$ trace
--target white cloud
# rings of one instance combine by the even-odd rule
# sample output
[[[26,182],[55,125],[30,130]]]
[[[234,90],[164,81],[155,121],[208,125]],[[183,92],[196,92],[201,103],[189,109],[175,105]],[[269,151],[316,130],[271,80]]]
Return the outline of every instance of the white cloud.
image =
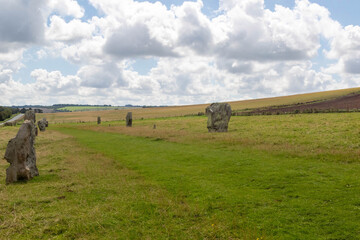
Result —
[[[97,65],[102,64],[109,58],[105,55],[103,51],[103,47],[105,43],[105,39],[100,36],[95,36],[90,39],[85,39],[75,44],[69,45],[65,45],[61,50],[61,56],[65,59],[73,63],[78,64],[93,64]]]
[[[341,70],[337,73],[354,74],[360,74],[360,27],[358,26],[349,25],[339,31],[339,33],[332,38],[331,43],[330,50],[324,52],[328,57],[332,59],[338,60],[337,66],[331,66],[332,70],[337,69]],[[330,69],[327,70],[331,71]]]
[[[81,86],[89,87],[94,88],[109,88],[123,86],[127,84],[124,79],[123,74],[123,69],[119,66],[115,64],[105,64],[103,65],[88,65],[81,68],[78,72],[78,76],[82,79]]]
[[[49,72],[44,69],[36,69],[31,72],[31,77],[33,77],[36,81],[32,84],[34,91],[39,92],[45,95],[51,95],[55,94],[59,96],[64,95],[72,95],[78,93],[78,88],[80,84],[80,79],[76,76],[63,76],[60,71],[55,71]]]
[[[8,68],[14,71],[19,70],[23,65],[20,61],[22,58],[24,50],[25,49],[22,48],[18,49],[14,49],[14,50],[10,52],[2,53],[0,51],[0,65],[4,66],[2,67],[4,68]]]
[[[220,0],[219,3],[220,10],[222,10],[228,12],[232,11],[234,9],[239,8],[237,9],[242,9],[246,15],[254,17],[262,16],[263,15],[264,5],[264,0],[244,0],[240,1],[234,0]]]
[[[49,11],[53,11],[60,14],[62,16],[72,16],[76,18],[80,18],[84,16],[84,9],[80,6],[76,0],[49,0],[48,5],[49,6],[51,10]]]
[[[66,102],[125,104],[187,104],[270,96],[354,86],[360,83],[360,26],[343,27],[331,18],[330,13],[326,8],[306,0],[295,0],[295,8],[291,9],[276,5],[274,12],[264,8],[264,0],[220,0],[220,8],[216,17],[210,18],[201,11],[207,1],[187,2],[168,8],[162,3],[139,2],[132,0],[88,0],[102,14],[85,21],[81,19],[84,15],[84,10],[75,0],[27,1],[16,0],[11,2],[0,0],[4,8],[0,9],[0,17],[6,24],[0,23],[0,93],[7,97],[1,104],[20,101],[18,92],[22,93],[24,101],[40,104]],[[77,74],[64,76],[60,71],[51,71],[44,69],[34,69],[31,74],[36,83],[27,84],[14,81],[11,76],[22,67],[22,56],[24,51],[34,45],[39,46],[36,52],[38,59],[45,60],[52,57],[61,57],[70,62],[79,66]],[[321,40],[330,42],[330,49],[323,51],[326,57],[338,62],[315,71],[311,62],[321,48]],[[138,73],[128,64],[139,58],[156,58],[157,64],[145,76]]]
[[[44,33],[44,21],[45,19],[42,13],[41,9],[44,5],[45,1],[43,0],[28,0],[30,1],[14,0],[10,1],[4,0],[0,0],[0,53],[6,53],[19,48],[26,48],[29,44],[40,43],[43,41]]]
[[[222,1],[221,7],[226,10],[223,14],[212,20],[215,34],[222,35],[214,38],[221,39],[216,45],[216,51],[220,58],[234,59],[247,61],[251,60],[256,61],[282,61],[307,60],[316,55],[320,45],[320,37],[322,33],[322,27],[329,21],[328,12],[322,7],[316,4],[312,4],[306,0],[296,1],[296,5],[293,10],[280,6],[276,6],[275,11],[265,10],[261,0],[247,1]]]
[[[211,31],[211,23],[209,19],[201,12],[201,8],[203,7],[203,3],[200,1],[196,2],[185,2],[181,7],[175,7],[172,9],[175,13],[178,21],[178,37],[177,44],[181,46],[185,46],[192,49],[200,54],[211,54],[213,46],[213,35]]]
[[[140,23],[136,23],[135,25],[131,26],[125,26],[115,30],[113,34],[108,38],[104,47],[105,52],[120,58],[127,58],[143,56],[155,56],[159,57],[170,56],[176,56],[176,54],[168,47],[164,45],[159,41],[155,38],[151,38],[148,27],[144,24]]]
[[[83,22],[78,19],[71,20],[70,22],[66,23],[65,20],[58,16],[54,15],[50,17],[50,25],[46,32],[46,39],[52,41],[72,42],[80,40],[84,38],[91,38],[95,26],[85,22]]]
[[[9,70],[11,69],[6,69],[2,70],[0,66],[0,83],[7,83],[11,80],[11,76],[13,72],[14,71]]]

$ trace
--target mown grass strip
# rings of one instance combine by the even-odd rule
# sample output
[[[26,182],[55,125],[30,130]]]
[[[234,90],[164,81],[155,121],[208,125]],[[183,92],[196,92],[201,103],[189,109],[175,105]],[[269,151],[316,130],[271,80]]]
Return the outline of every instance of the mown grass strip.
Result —
[[[93,150],[78,144],[74,138],[52,131],[48,130],[37,137],[37,145],[39,176],[26,183],[19,183],[11,185],[0,184],[0,239],[214,239],[220,237],[219,232],[216,227],[211,225],[207,219],[200,216],[200,210],[194,206],[190,206],[184,198],[176,198],[158,185],[147,179],[137,173],[126,168],[120,163]],[[9,165],[3,161],[0,165],[0,179],[5,179],[5,169]],[[257,236],[250,232],[243,231],[247,239],[253,239]],[[14,130],[5,128],[0,132],[12,135]],[[1,146],[5,146],[6,138],[0,138]],[[2,148],[0,154],[4,154]]]
[[[197,144],[192,145],[168,142],[157,139],[134,137],[117,134],[67,128],[59,131],[74,136],[81,144],[107,156],[136,171],[147,179],[164,188],[176,199],[182,199],[197,210],[199,219],[217,227],[217,236],[224,238],[244,238],[244,229],[251,229],[259,236],[264,235],[269,238],[282,239],[355,239],[360,234],[358,225],[360,221],[359,206],[360,189],[359,176],[360,166],[356,164],[343,164],[336,162],[323,162],[316,159],[273,154],[265,151],[250,149],[244,147],[236,150],[226,149],[213,149],[206,145]]]

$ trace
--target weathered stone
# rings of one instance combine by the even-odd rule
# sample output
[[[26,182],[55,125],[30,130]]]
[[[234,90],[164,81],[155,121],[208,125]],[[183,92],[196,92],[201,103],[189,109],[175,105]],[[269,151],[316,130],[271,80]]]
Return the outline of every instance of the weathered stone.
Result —
[[[154,124],[153,127],[153,129],[156,129],[156,124]]]
[[[45,119],[47,118],[43,118],[43,120],[45,123],[45,127],[48,127],[49,125],[47,120]]]
[[[35,133],[37,137],[38,134],[38,130],[35,124],[36,124],[36,115],[34,110],[27,110],[25,113],[24,120],[28,120],[33,122],[35,126]]]
[[[4,158],[10,163],[10,167],[6,171],[6,182],[7,184],[15,182],[19,180],[29,180],[35,176],[39,175],[38,170],[36,166],[36,154],[34,146],[35,142],[36,130],[37,129],[35,125],[32,121],[25,120],[18,132],[15,138],[11,139],[8,144]]]
[[[227,132],[228,128],[228,124],[231,116],[231,106],[227,103],[214,103],[212,104],[206,108],[206,115],[208,116],[207,127],[209,132]]]
[[[16,126],[16,121],[10,121],[12,122],[8,121],[10,122],[6,122],[5,121],[4,126]]]
[[[46,120],[45,122],[43,118],[42,120],[38,121],[38,127],[41,132],[44,132],[46,129]]]
[[[34,125],[36,122],[36,118],[35,111],[33,110],[29,110],[25,112],[24,120],[29,120],[33,121]]]
[[[126,118],[126,126],[128,127],[132,127],[132,112],[128,112]]]
[[[101,124],[101,117],[99,115],[97,118],[97,124]]]

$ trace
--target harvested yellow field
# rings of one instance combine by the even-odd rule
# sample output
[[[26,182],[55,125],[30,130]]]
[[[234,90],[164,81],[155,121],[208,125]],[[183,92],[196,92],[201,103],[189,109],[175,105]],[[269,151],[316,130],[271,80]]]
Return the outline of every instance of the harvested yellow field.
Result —
[[[176,106],[153,108],[139,108],[133,109],[97,111],[79,112],[51,113],[38,114],[38,118],[46,117],[50,123],[88,122],[96,121],[97,117],[101,116],[102,121],[111,121],[124,120],[128,111],[132,111],[134,119],[144,119],[168,117],[173,117],[198,114],[200,112],[204,112],[206,107],[210,104],[200,104],[198,105]],[[281,105],[309,102],[312,101],[317,101],[334,98],[360,91],[360,88],[353,88],[349,89],[310,93],[287,96],[239,101],[229,102],[233,110],[239,110]]]

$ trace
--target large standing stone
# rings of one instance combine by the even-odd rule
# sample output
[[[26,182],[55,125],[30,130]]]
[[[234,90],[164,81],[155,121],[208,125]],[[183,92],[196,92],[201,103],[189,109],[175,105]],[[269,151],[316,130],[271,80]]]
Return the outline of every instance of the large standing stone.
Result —
[[[39,175],[38,170],[36,166],[36,154],[34,146],[35,142],[36,132],[36,128],[35,124],[31,121],[25,120],[18,132],[15,138],[11,139],[8,143],[4,158],[10,163],[10,167],[6,171],[6,182],[7,184],[15,182],[19,180],[29,180],[35,176]]]
[[[46,121],[47,123],[46,119],[45,122],[43,118],[42,120],[38,121],[38,127],[41,132],[44,132],[46,129]]]
[[[36,122],[36,118],[35,111],[33,110],[29,110],[25,112],[25,115],[24,120],[29,120],[33,121],[34,125]]]
[[[128,127],[132,127],[132,112],[128,112],[126,118],[126,126]]]
[[[209,132],[227,132],[228,128],[228,124],[231,116],[231,106],[227,103],[214,103],[212,104],[206,108],[206,115],[208,116],[207,127]]]
[[[97,118],[97,124],[101,124],[101,117],[99,115]]]

